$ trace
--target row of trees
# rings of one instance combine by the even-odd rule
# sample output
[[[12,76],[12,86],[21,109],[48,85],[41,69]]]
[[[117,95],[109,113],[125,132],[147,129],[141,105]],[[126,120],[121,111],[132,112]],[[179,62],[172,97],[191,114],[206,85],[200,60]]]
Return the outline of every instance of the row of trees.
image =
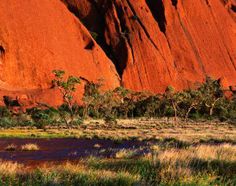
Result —
[[[223,120],[229,118],[233,119],[236,118],[236,96],[231,99],[226,98],[224,93],[218,81],[207,78],[206,82],[200,86],[195,90],[188,90],[177,92],[171,87],[167,88],[164,94],[152,94],[144,92],[134,92],[120,87],[114,90],[103,93],[91,94],[86,95],[86,100],[91,100],[88,102],[84,102],[88,111],[87,112],[89,116],[94,117],[102,118],[109,114],[115,117],[120,118],[147,117],[175,117],[177,120],[177,116],[186,120],[190,118],[205,118],[209,119],[216,118]]]
[[[83,106],[78,106],[77,110],[84,110],[80,115],[82,118],[86,118],[90,117],[95,118],[105,118],[109,119],[122,118],[147,117],[174,117],[176,120],[178,117],[182,118],[186,121],[190,118],[194,119],[201,118],[211,119],[216,118],[223,120],[231,119],[232,120],[236,119],[236,97],[234,94],[231,100],[225,97],[225,93],[220,85],[219,81],[207,78],[205,83],[200,85],[198,89],[192,90],[191,89],[178,92],[175,92],[174,88],[168,86],[164,94],[153,94],[146,92],[136,92],[119,87],[112,91],[102,92],[100,90],[102,83],[86,82],[83,100]],[[64,89],[66,88],[60,86],[60,83],[57,83],[58,87]],[[70,105],[65,99],[65,104]],[[75,90],[73,85],[71,92]],[[70,76],[69,78],[66,84],[70,81]],[[79,83],[77,80],[73,83]],[[79,112],[75,112],[77,115]]]
[[[218,81],[207,78],[205,83],[200,85],[198,89],[175,92],[174,88],[168,86],[164,94],[153,94],[146,92],[136,92],[120,87],[106,92],[100,91],[102,85],[101,80],[97,83],[86,81],[83,99],[83,104],[79,105],[75,102],[74,95],[76,92],[77,85],[80,84],[80,78],[72,76],[65,78],[65,72],[60,70],[53,71],[55,78],[52,83],[56,87],[60,90],[64,103],[60,107],[56,108],[49,107],[45,109],[34,108],[27,111],[26,115],[30,115],[35,124],[41,127],[47,124],[63,123],[70,127],[75,124],[80,124],[84,118],[102,118],[109,122],[115,122],[115,119],[120,118],[153,117],[168,117],[181,118],[186,121],[189,119],[198,119],[202,118],[207,119],[212,119],[216,118],[224,121],[228,120],[232,121],[236,120],[236,95],[234,94],[231,99],[227,99]],[[6,110],[2,111],[0,109],[0,115],[6,115]]]

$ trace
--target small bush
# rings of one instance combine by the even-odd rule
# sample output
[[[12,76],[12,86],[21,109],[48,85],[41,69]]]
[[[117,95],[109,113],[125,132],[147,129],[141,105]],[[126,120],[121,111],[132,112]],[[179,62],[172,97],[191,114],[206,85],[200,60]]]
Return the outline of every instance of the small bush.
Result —
[[[111,115],[109,115],[105,116],[105,120],[104,118],[105,123],[110,125],[117,124],[117,120],[116,120],[115,116]]]
[[[22,151],[35,151],[40,150],[40,149],[37,144],[34,144],[30,143],[28,144],[22,145],[21,148]]]
[[[15,127],[17,124],[15,120],[13,119],[15,118],[10,117],[12,118],[6,117],[2,117],[4,118],[0,118],[0,127],[4,128],[8,128]]]
[[[17,147],[15,144],[11,144],[9,145],[4,149],[7,151],[14,151],[18,148]]]
[[[136,151],[135,150],[131,150],[123,149],[121,150],[117,152],[116,151],[115,158],[118,159],[127,159],[132,158],[136,155]]]
[[[7,109],[7,107],[0,106],[0,117],[11,117],[11,111],[10,113],[9,109]]]
[[[48,110],[43,110],[36,108],[31,109],[30,111],[28,111],[32,118],[34,122],[35,123],[33,123],[36,128],[40,129],[44,129],[46,125],[50,124],[52,121],[52,120],[49,113],[48,114]]]
[[[79,118],[77,119],[76,119],[70,124],[72,125],[79,126],[83,124],[83,119]]]

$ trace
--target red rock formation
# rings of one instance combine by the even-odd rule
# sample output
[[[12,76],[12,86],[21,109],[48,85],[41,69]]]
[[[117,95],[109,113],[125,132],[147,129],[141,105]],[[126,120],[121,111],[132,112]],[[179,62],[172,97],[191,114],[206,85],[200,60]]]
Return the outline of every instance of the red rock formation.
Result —
[[[36,97],[35,99],[52,103],[56,103],[58,98],[53,95],[53,90],[48,90],[51,86],[52,74],[52,70],[57,69],[62,69],[72,75],[85,77],[90,80],[104,79],[105,88],[113,88],[119,85],[119,78],[113,64],[92,38],[87,30],[74,15],[70,13],[64,4],[58,0],[29,0],[25,1],[13,0],[1,0],[0,8],[0,83],[1,95],[7,94],[20,95],[27,94],[28,97]]]
[[[84,20],[85,25],[93,30],[99,27],[99,23],[103,22],[104,28],[96,29],[99,34],[104,30],[103,34],[105,38],[104,41],[112,50],[115,64],[122,78],[122,81],[125,86],[136,90],[150,90],[156,92],[160,92],[164,91],[167,85],[171,85],[178,89],[190,87],[196,82],[203,82],[206,76],[210,76],[217,79],[223,77],[231,84],[236,84],[236,38],[235,11],[235,0],[200,0],[196,1],[188,0],[162,0],[158,1],[154,0],[116,0],[112,1],[106,0],[93,1],[85,0],[80,1],[74,0],[73,3],[67,1],[68,5],[74,8],[75,13],[77,8],[80,13],[79,17]],[[91,18],[92,14],[96,15],[96,22]],[[87,11],[83,11],[85,6]],[[90,25],[94,25],[92,29]]]
[[[1,23],[0,32],[0,88],[9,92],[20,90],[27,93],[28,98],[32,94],[44,100],[49,101],[49,93],[52,97],[55,93],[49,89],[51,78],[50,73],[52,69],[62,68],[71,74],[83,76],[90,80],[101,78],[105,79],[106,88],[112,88],[119,85],[119,79],[116,73],[116,69],[119,74],[125,87],[137,90],[147,90],[155,92],[163,92],[169,84],[178,90],[194,86],[195,82],[203,82],[207,75],[215,79],[222,78],[230,85],[236,85],[236,0],[230,0],[111,0],[43,0],[39,1],[33,0],[24,1],[10,0],[12,1],[2,0],[0,6],[0,19]],[[115,71],[111,61],[116,65]],[[92,39],[91,35],[95,38],[96,42]],[[87,30],[81,23],[87,26]]]
[[[227,9],[234,20],[236,21],[236,0],[223,0],[222,3],[224,3],[225,8]]]

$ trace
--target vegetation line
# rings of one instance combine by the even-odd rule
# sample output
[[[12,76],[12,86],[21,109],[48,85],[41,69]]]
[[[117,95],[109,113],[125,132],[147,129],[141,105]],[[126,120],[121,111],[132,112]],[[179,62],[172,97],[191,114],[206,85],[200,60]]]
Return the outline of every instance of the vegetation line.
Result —
[[[58,127],[66,125],[67,128],[71,128],[82,124],[85,119],[103,119],[106,123],[117,124],[116,119],[138,118],[142,117],[151,118],[175,118],[175,123],[178,124],[178,118],[180,118],[186,122],[191,119],[196,121],[201,119],[210,120],[215,119],[232,123],[236,123],[236,92],[222,89],[219,81],[208,78],[204,84],[198,85],[198,88],[194,90],[187,90],[176,92],[173,87],[168,86],[164,94],[154,94],[146,92],[136,92],[119,87],[114,90],[103,92],[100,91],[102,85],[102,81],[98,81],[97,83],[86,81],[84,94],[82,99],[83,104],[79,105],[74,98],[77,86],[80,82],[80,78],[72,76],[64,77],[65,72],[61,70],[54,70],[55,79],[52,81],[53,87],[59,89],[64,103],[57,108],[51,107],[48,105],[42,105],[29,109],[24,112],[20,109],[16,113],[15,111],[16,107],[21,108],[21,105],[15,100],[10,99],[8,96],[4,96],[6,107],[0,107],[0,127],[5,128],[20,126],[28,126],[43,129],[47,126],[58,126]]]

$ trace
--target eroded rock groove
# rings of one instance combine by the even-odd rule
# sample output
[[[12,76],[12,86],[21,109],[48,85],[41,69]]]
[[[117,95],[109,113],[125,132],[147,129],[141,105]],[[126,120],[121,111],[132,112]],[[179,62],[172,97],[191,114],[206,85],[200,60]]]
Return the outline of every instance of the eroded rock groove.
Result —
[[[166,32],[166,25],[165,10],[162,0],[157,1],[155,0],[146,0],[146,2],[153,16],[158,24],[161,31],[162,32],[165,34]]]

